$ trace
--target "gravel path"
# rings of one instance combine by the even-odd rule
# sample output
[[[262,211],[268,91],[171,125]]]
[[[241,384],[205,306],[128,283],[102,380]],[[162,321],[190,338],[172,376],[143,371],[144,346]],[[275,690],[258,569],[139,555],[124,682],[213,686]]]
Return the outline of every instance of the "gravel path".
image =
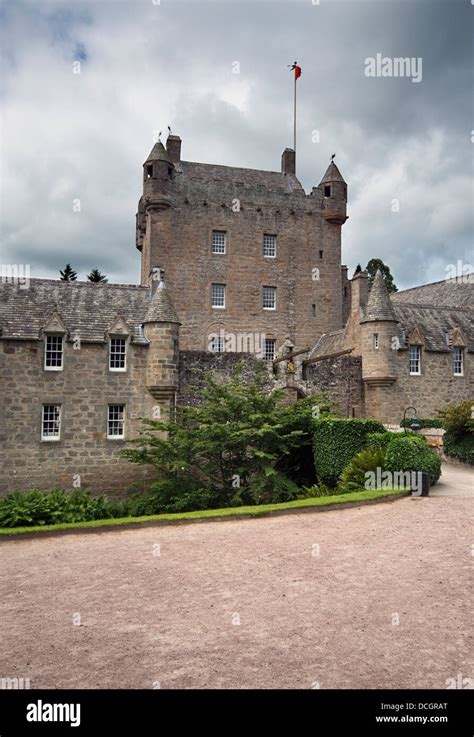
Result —
[[[332,688],[445,688],[447,678],[474,675],[468,656],[470,648],[469,573],[472,562],[471,499],[460,497],[406,498],[390,503],[322,513],[309,513],[260,519],[171,526],[0,542],[2,566],[2,640],[0,677],[30,677],[32,688],[189,688],[193,687]]]

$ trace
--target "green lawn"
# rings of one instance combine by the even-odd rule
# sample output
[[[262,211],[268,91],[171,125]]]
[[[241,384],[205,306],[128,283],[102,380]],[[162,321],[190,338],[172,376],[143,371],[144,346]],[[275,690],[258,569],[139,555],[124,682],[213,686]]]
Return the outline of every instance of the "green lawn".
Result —
[[[197,520],[232,517],[259,517],[286,510],[343,505],[376,500],[389,496],[410,494],[406,489],[396,490],[365,490],[344,494],[313,498],[307,498],[285,503],[247,506],[180,513],[134,517],[114,518],[84,522],[37,526],[10,528],[0,528],[0,536],[11,536],[28,533],[44,532],[92,528],[113,527],[123,525],[157,522],[169,523],[190,520]]]

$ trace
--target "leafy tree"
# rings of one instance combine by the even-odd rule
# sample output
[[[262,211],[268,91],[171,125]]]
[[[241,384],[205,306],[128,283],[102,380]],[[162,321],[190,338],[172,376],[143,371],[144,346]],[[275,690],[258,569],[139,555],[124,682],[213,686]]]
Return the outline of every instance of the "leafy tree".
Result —
[[[60,280],[65,281],[76,281],[77,279],[77,272],[71,267],[70,263],[67,263],[64,270],[62,272],[60,269]]]
[[[399,291],[393,280],[393,276],[391,275],[390,268],[380,259],[373,258],[369,261],[366,267],[366,270],[368,274],[368,282],[371,287],[374,280],[377,270],[380,269],[383,275],[385,285],[389,294]]]
[[[311,427],[312,419],[311,400],[303,400],[292,405],[282,404],[283,392],[271,392],[268,373],[264,367],[258,367],[254,376],[250,378],[244,375],[244,364],[239,364],[226,382],[219,381],[210,373],[205,375],[205,383],[199,382],[197,391],[202,403],[198,406],[181,406],[177,408],[175,419],[143,420],[144,428],[137,439],[130,442],[134,447],[123,450],[123,455],[133,462],[153,465],[159,472],[161,480],[153,489],[170,497],[179,493],[188,495],[202,489],[213,496],[212,502],[216,507],[270,501],[282,501],[296,497],[299,489],[277,466],[302,440]]]
[[[90,271],[87,277],[88,280],[95,283],[107,283],[108,279],[107,280],[106,275],[102,274],[99,269],[95,268]]]

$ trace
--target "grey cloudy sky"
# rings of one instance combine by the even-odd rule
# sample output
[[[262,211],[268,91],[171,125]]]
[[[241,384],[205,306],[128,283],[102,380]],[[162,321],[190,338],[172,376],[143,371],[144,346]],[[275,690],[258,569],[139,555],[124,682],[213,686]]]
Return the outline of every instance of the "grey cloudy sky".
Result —
[[[286,65],[297,59],[304,71],[299,82],[298,175],[307,191],[320,182],[332,152],[349,186],[349,219],[343,229],[343,259],[351,269],[377,256],[389,263],[399,288],[444,278],[448,264],[473,263],[473,57],[472,44],[474,7],[469,0],[342,1],[338,0],[223,0],[209,3],[199,0],[11,0],[0,4],[2,43],[0,101],[2,117],[1,180],[1,263],[31,264],[31,276],[54,278],[68,260],[82,277],[96,265],[108,274],[110,281],[139,282],[139,254],[134,245],[136,204],[141,193],[142,164],[153,144],[154,134],[168,125],[183,138],[183,159],[246,167],[279,170],[282,148],[292,145],[292,76]],[[381,56],[422,58],[422,82],[414,83],[410,78],[366,77],[365,58]],[[73,62],[81,61],[81,74],[73,74]],[[74,199],[81,199],[81,212],[73,212]],[[399,200],[399,212],[392,212],[394,199]],[[238,61],[241,73],[232,73]]]

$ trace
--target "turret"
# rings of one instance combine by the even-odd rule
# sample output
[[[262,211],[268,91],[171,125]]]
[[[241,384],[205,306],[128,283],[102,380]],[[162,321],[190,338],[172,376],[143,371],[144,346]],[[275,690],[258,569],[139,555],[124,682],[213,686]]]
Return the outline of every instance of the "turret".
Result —
[[[347,219],[346,209],[347,201],[347,186],[337,166],[336,166],[332,160],[318,187],[322,192],[322,211],[323,216],[328,222],[340,225],[344,224]]]
[[[143,321],[144,335],[149,342],[146,371],[146,385],[151,394],[157,399],[173,404],[178,385],[179,320],[163,279],[164,275],[162,271],[154,268],[151,277],[151,297],[147,313]]]
[[[397,335],[397,321],[381,271],[377,270],[370,293],[364,317],[360,320],[362,344],[362,375],[365,382],[373,386],[384,386],[395,382],[396,375],[394,363],[395,359],[395,354],[393,338]]]
[[[169,198],[166,196],[168,192],[168,184],[171,180],[174,169],[173,162],[160,140],[153,147],[148,157],[143,165],[143,193],[146,204],[160,205],[161,201],[164,206],[169,206],[168,202]],[[165,195],[165,199],[163,201],[163,195]]]

